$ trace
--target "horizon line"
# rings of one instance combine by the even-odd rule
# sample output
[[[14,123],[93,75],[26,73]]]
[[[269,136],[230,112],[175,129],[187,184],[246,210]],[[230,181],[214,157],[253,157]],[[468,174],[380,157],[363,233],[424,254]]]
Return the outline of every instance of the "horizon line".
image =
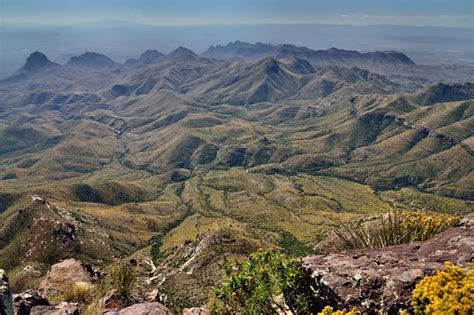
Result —
[[[13,21],[9,21],[0,23],[0,27],[83,27],[94,26],[94,24],[105,24],[110,23],[123,24],[136,25],[150,27],[218,27],[247,26],[271,26],[275,25],[286,26],[329,26],[352,27],[390,27],[423,28],[461,29],[466,30],[474,30],[474,23],[471,27],[467,26],[426,25],[381,23],[353,23],[319,22],[307,22],[287,21],[283,22],[273,21],[258,22],[254,21],[250,22],[224,23],[220,22],[210,23],[184,23],[180,24],[170,23],[163,23],[157,24],[127,20],[105,19],[98,20],[93,20],[70,22],[61,23],[55,22],[32,22],[31,20],[27,22],[23,21],[19,22]]]

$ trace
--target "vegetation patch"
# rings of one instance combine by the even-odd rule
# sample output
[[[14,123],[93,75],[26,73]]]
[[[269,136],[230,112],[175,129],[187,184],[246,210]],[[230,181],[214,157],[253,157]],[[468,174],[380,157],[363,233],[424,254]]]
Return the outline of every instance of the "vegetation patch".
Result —
[[[435,315],[450,314],[473,314],[474,310],[474,270],[467,271],[460,267],[447,262],[444,269],[439,271],[434,275],[423,278],[416,286],[412,294],[412,313],[416,315],[429,314]],[[409,312],[405,312],[407,315]]]
[[[246,260],[225,264],[225,278],[221,285],[214,290],[210,305],[211,314],[272,314],[279,313],[308,314],[321,311],[327,302],[324,285],[317,285],[308,273],[302,266],[300,260],[296,259],[287,260],[280,253],[261,250],[249,256]],[[322,292],[320,296],[313,293]]]
[[[15,200],[14,195],[8,193],[4,193],[0,192],[0,214],[6,210],[13,204],[14,200]]]
[[[294,257],[301,257],[309,254],[312,253],[312,249],[307,246],[297,239],[295,236],[288,232],[284,231],[280,232],[281,238],[279,244],[280,248],[281,246],[284,254]]]
[[[373,218],[369,220],[363,220],[353,223],[345,223],[340,221],[340,227],[334,230],[334,238],[329,246],[334,250],[348,250],[364,248],[379,248],[394,245],[404,244],[419,241],[424,241],[446,230],[459,224],[461,217],[457,216],[440,214],[430,214],[419,211],[405,211],[395,210],[389,212],[383,216]]]

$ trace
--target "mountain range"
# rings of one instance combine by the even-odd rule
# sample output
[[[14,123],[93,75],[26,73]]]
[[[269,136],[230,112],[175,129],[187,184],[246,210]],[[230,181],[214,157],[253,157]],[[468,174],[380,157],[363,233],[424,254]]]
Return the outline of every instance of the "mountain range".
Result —
[[[160,275],[160,286],[182,299],[192,291],[195,306],[206,298],[200,287],[210,286],[222,257],[240,257],[260,247],[277,247],[290,254],[309,252],[339,220],[349,220],[394,209],[427,209],[440,212],[465,213],[474,211],[474,83],[474,74],[470,70],[417,64],[404,54],[392,51],[363,53],[339,49],[317,50],[290,45],[252,44],[236,42],[223,46],[213,46],[200,55],[182,46],[166,55],[156,50],[147,50],[140,56],[120,64],[99,53],[87,52],[62,65],[53,62],[40,52],[32,53],[22,68],[9,78],[0,82],[0,264],[15,279],[23,279],[22,270],[30,265],[42,275],[48,266],[62,258],[75,256],[89,263],[107,265],[119,257],[145,257],[167,272]],[[33,283],[38,276],[29,275],[22,285]]]

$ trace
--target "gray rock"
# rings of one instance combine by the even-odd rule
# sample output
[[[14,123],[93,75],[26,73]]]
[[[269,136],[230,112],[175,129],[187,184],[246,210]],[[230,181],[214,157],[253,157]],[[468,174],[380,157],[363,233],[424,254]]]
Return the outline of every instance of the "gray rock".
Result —
[[[31,315],[79,315],[79,308],[77,304],[76,303],[72,303],[62,302],[55,306],[36,306],[31,309]]]
[[[182,315],[208,315],[209,313],[210,312],[206,309],[208,308],[198,307],[195,307],[191,308],[185,308],[182,313]]]
[[[9,280],[4,270],[0,269],[0,315],[13,315],[13,309],[12,294],[11,289],[9,285]]]
[[[426,275],[430,275],[443,268],[444,262],[448,261],[461,266],[466,266],[474,257],[474,227],[471,216],[464,220],[462,226],[448,230],[427,241],[376,249],[348,251],[336,254],[311,256],[304,258],[304,266],[309,269],[316,281],[327,286],[332,290],[336,297],[335,307],[357,308],[363,313],[380,313],[397,314],[400,309],[409,307],[411,292],[419,280]]]
[[[157,302],[151,303],[142,303],[133,305],[118,311],[113,310],[105,312],[104,315],[170,315],[175,313],[162,304]]]
[[[461,220],[460,225],[466,228],[470,228],[474,227],[474,213],[471,213],[467,215]]]

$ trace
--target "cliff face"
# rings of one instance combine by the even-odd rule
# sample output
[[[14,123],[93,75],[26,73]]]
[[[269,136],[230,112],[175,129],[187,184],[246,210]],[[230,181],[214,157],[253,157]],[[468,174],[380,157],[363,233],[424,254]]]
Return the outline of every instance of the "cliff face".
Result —
[[[417,282],[424,276],[431,275],[443,267],[444,263],[448,261],[461,266],[466,266],[474,257],[473,251],[474,245],[474,214],[470,214],[462,222],[460,227],[452,228],[427,241],[388,247],[379,249],[350,251],[324,256],[309,256],[304,259],[304,264],[311,272],[316,281],[323,284],[332,290],[332,300],[340,306],[349,308],[356,307],[359,311],[370,314],[378,312],[392,314],[398,314],[398,310],[409,307],[410,295]]]

